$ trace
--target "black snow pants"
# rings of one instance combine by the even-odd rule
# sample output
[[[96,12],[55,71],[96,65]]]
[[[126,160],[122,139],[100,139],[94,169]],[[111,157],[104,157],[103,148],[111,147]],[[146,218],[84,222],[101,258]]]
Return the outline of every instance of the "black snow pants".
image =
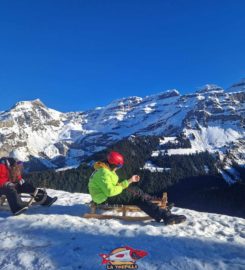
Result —
[[[0,188],[0,195],[5,195],[9,204],[11,211],[14,213],[26,206],[26,203],[22,201],[19,195],[19,194],[24,193],[26,193],[32,195],[35,191],[36,189],[31,183],[25,182],[23,184],[19,184],[19,183],[11,185],[8,185]],[[47,193],[40,189],[38,189],[38,193],[34,198],[36,202],[40,202],[46,195],[46,194]],[[51,199],[48,195],[46,200]],[[42,204],[45,205],[45,202]]]
[[[126,203],[126,204],[130,204],[138,206],[139,208],[147,214],[154,219],[159,222],[161,219],[165,219],[167,217],[171,214],[169,210],[163,209],[162,209],[157,205],[151,202],[150,200],[155,198],[146,193],[142,190],[139,188],[135,189],[133,188],[129,188],[124,190],[122,194],[116,195],[118,196],[108,198],[105,203],[112,204],[125,204],[125,198],[126,197],[131,197],[130,201]]]

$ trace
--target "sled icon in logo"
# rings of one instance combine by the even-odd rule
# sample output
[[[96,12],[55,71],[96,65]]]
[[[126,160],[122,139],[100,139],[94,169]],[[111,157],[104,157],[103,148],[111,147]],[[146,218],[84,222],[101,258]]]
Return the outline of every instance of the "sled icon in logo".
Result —
[[[136,263],[136,261],[148,255],[146,251],[134,249],[128,246],[124,246],[126,247],[115,248],[117,249],[112,250],[110,254],[99,254],[102,258],[102,264],[107,264],[106,269],[136,269],[139,267]]]

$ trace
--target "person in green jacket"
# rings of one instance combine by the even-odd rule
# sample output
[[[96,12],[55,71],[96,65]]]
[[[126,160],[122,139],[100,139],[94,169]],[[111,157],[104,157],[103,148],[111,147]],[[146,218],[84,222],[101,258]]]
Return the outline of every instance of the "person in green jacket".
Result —
[[[137,205],[140,209],[146,213],[158,222],[163,220],[166,225],[180,223],[186,220],[186,217],[183,215],[176,215],[172,214],[169,210],[162,209],[155,204],[150,201],[151,196],[139,189],[137,193],[129,188],[130,184],[140,182],[140,175],[133,175],[130,179],[121,181],[119,183],[119,178],[116,172],[119,169],[124,165],[124,157],[118,152],[113,151],[108,154],[106,162],[96,162],[94,166],[95,171],[91,176],[88,184],[89,192],[91,196],[94,203],[99,204],[110,202],[110,198],[117,196],[123,192],[129,192],[135,195],[130,203]]]

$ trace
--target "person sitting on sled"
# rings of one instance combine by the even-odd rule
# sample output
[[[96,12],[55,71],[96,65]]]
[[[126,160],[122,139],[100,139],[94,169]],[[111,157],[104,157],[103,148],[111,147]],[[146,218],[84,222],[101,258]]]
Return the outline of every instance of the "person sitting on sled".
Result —
[[[94,203],[98,204],[105,203],[110,203],[110,198],[116,196],[120,195],[123,191],[134,195],[134,196],[130,203],[136,205],[143,211],[158,222],[163,220],[166,225],[182,223],[187,218],[183,215],[176,215],[172,214],[170,210],[162,209],[158,206],[150,201],[151,196],[145,193],[141,190],[137,192],[130,188],[128,188],[130,184],[139,182],[141,177],[137,175],[133,175],[129,180],[125,180],[119,183],[118,181],[119,179],[116,173],[117,170],[121,168],[124,164],[124,157],[120,153],[112,151],[108,154],[106,162],[96,162],[94,166],[95,172],[91,175],[88,186],[90,194]]]
[[[36,188],[30,183],[24,180],[21,175],[23,167],[23,163],[14,159],[15,158],[0,158],[0,195],[5,195],[9,204],[11,210],[14,215],[18,215],[24,211],[28,208],[26,203],[22,201],[19,195],[21,193],[26,193],[31,195],[35,192]],[[57,197],[52,198],[47,195],[45,191],[38,189],[38,192],[34,199],[36,202],[40,202],[41,206],[49,206],[54,203],[57,199]]]

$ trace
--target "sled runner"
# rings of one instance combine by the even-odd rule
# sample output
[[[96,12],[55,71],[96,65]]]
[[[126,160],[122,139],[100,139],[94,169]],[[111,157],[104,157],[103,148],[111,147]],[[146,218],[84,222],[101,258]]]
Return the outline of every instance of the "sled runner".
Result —
[[[27,203],[26,207],[28,207],[36,205],[40,205],[46,200],[47,196],[46,191],[45,193],[42,200],[38,202],[35,202],[34,200],[38,193],[38,189],[36,189],[33,194],[26,194],[24,193],[20,194],[20,198]],[[8,204],[7,199],[5,195],[0,195],[0,210],[10,210]]]
[[[127,214],[130,212],[141,212],[141,209],[135,205],[114,205],[102,204],[98,205],[92,202],[91,202],[89,206],[90,206],[90,213],[87,213],[83,215],[84,218],[109,219],[116,219],[128,221],[139,221],[150,220],[153,219],[149,216],[128,216]],[[164,209],[168,208],[167,203],[168,203],[167,198],[167,193],[163,193],[163,195],[161,199],[154,200],[150,201],[156,204],[161,208]],[[119,212],[120,215],[95,213],[98,211],[96,210],[110,211],[114,211]]]

